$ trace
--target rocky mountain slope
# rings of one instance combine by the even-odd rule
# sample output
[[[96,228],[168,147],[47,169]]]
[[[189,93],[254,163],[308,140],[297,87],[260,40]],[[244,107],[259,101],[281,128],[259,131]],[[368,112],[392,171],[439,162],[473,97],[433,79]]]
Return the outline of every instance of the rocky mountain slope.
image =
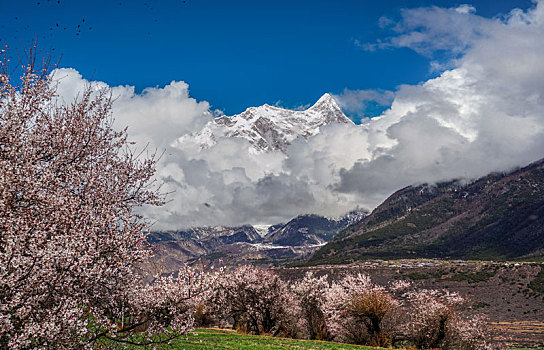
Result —
[[[178,231],[156,232],[152,233],[149,237],[150,243],[169,241],[180,241],[193,240],[207,250],[212,250],[222,245],[238,242],[259,242],[261,237],[255,228],[250,225],[243,225],[245,226],[233,227],[224,227],[220,226],[212,227],[204,227],[192,228],[185,231]]]
[[[286,224],[281,226],[264,237],[263,241],[272,244],[287,246],[309,246],[322,245],[331,240],[339,231],[353,223],[359,221],[369,213],[361,211],[354,211],[343,217],[336,220],[323,217],[316,215],[302,215],[295,218]]]
[[[265,228],[248,225],[237,227],[210,227],[194,228],[183,231],[155,232],[150,234],[149,239],[155,252],[155,261],[161,264],[165,271],[173,272],[187,261],[193,261],[201,257],[212,260],[220,258],[230,264],[236,264],[244,262],[280,263],[292,261],[308,256],[328,241],[342,229],[364,217],[368,213],[361,211],[355,211],[337,219],[333,219],[312,215],[305,215],[299,216],[285,224],[272,225]]]
[[[364,219],[340,232],[333,240],[317,251],[310,260],[310,264],[347,262],[374,258],[383,259],[410,258],[421,257],[496,260],[521,259],[540,259],[544,254],[544,159],[526,167],[507,174],[491,174],[467,185],[457,181],[431,185],[410,186],[396,192]]]
[[[265,104],[258,107],[251,107],[240,114],[232,116],[222,116],[206,124],[204,128],[198,132],[182,136],[177,142],[187,144],[195,144],[201,149],[205,149],[215,145],[219,137],[231,137],[247,139],[251,143],[253,152],[258,153],[278,150],[285,152],[288,145],[298,137],[308,138],[318,133],[320,127],[332,123],[353,123],[350,119],[346,117],[332,96],[326,92],[313,106],[305,110],[291,110]]]

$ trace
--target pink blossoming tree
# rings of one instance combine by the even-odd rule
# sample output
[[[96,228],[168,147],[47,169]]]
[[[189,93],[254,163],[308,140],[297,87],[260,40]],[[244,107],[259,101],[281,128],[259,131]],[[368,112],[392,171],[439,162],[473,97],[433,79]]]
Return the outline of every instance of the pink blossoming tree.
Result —
[[[466,301],[458,294],[445,291],[420,289],[407,292],[406,295],[409,306],[408,312],[409,320],[406,327],[408,337],[418,349],[435,349],[433,348],[464,350],[493,349],[498,345],[491,342],[493,338],[487,327],[488,321],[484,316],[476,314],[462,315],[456,309]]]
[[[250,265],[244,265],[230,272],[223,274],[215,285],[215,292],[210,300],[214,314],[218,315],[220,319],[226,320],[231,319],[234,328],[253,334],[270,334],[275,335],[282,334],[292,336],[296,333],[295,329],[293,315],[298,314],[298,306],[288,288],[287,284],[273,271]]]
[[[386,346],[390,341],[392,332],[395,326],[395,316],[399,306],[399,302],[386,288],[372,283],[368,275],[360,274],[349,274],[337,282],[333,283],[327,293],[327,298],[324,308],[326,314],[329,329],[334,338],[340,340],[358,344],[363,344],[375,346]]]
[[[326,302],[326,297],[329,286],[326,275],[316,278],[312,272],[307,272],[303,278],[293,283],[291,288],[298,302],[300,314],[299,318],[303,332],[309,339],[328,340],[330,337],[327,327],[326,317],[323,308]]]
[[[205,280],[193,271],[183,270],[177,279],[159,279],[151,286],[144,284],[135,270],[136,266],[150,256],[146,240],[146,222],[133,209],[143,205],[161,205],[162,198],[152,179],[156,162],[154,158],[136,155],[128,143],[126,131],[115,131],[112,126],[111,101],[107,92],[93,91],[90,86],[71,104],[56,103],[55,87],[48,74],[47,65],[36,68],[34,50],[30,51],[30,63],[22,67],[22,76],[18,82],[11,76],[6,51],[2,50],[0,61],[0,348],[20,349],[33,348],[86,348],[107,337],[122,342],[136,342],[128,335],[137,330],[148,330],[149,334],[164,331],[171,327],[183,332],[191,328],[190,306],[192,298],[207,286]],[[152,342],[165,339],[139,337],[137,341]]]

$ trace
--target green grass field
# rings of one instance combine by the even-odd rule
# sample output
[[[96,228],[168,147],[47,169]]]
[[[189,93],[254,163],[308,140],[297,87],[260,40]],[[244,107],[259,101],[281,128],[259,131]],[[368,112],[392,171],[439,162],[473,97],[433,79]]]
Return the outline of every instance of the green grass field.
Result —
[[[249,335],[237,333],[236,331],[223,329],[198,329],[184,337],[175,340],[169,345],[155,345],[144,348],[149,348],[177,350],[208,350],[217,349],[258,350],[263,349],[270,350],[279,349],[326,350],[330,349],[335,350],[353,349],[366,350],[380,350],[385,348],[372,347],[330,342],[292,339],[266,336]],[[544,350],[543,348],[507,348],[510,350]],[[142,349],[142,347],[134,347],[128,346],[129,349]]]
[[[256,349],[317,349],[335,349],[339,350],[346,349],[381,349],[379,348],[353,345],[320,341],[301,340],[273,337],[249,335],[240,334],[234,331],[229,330],[211,329],[198,329],[193,332],[188,334],[187,339],[181,338],[173,342],[171,347],[165,347],[165,348],[180,350],[237,349],[243,350]]]

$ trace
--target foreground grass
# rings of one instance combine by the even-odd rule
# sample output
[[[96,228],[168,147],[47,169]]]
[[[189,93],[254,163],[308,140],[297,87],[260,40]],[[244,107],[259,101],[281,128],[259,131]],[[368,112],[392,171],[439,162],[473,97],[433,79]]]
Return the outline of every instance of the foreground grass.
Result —
[[[217,329],[198,329],[184,337],[175,340],[169,345],[155,345],[144,348],[149,348],[165,350],[210,350],[217,349],[258,350],[263,349],[268,350],[281,349],[334,350],[343,350],[347,349],[354,350],[387,350],[384,348],[372,347],[330,342],[305,340],[241,334],[233,330]],[[544,350],[544,348],[518,348],[508,347],[509,350]],[[142,349],[142,347],[134,347],[128,346],[127,349]]]
[[[164,349],[194,350],[223,349],[238,349],[242,350],[257,349],[287,349],[291,348],[296,349],[335,349],[339,350],[346,349],[357,349],[361,350],[380,349],[382,348],[360,346],[354,345],[319,341],[301,340],[264,336],[247,335],[241,334],[231,330],[215,329],[198,329],[194,332],[188,334],[187,339],[183,338],[174,341],[170,347],[164,347]]]

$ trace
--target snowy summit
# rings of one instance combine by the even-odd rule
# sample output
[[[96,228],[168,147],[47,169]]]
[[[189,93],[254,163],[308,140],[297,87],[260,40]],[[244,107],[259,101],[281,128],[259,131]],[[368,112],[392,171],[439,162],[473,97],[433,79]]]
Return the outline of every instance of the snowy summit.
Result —
[[[254,153],[259,153],[279,150],[285,152],[290,143],[300,136],[308,138],[317,134],[321,126],[333,123],[353,123],[342,111],[334,99],[329,93],[325,93],[314,105],[305,110],[291,110],[266,104],[258,107],[251,107],[239,114],[231,116],[222,116],[206,124],[202,130],[180,137],[177,141],[181,143],[190,142],[199,145],[200,149],[205,149],[214,145],[219,137],[233,137],[246,139],[252,144]]]

